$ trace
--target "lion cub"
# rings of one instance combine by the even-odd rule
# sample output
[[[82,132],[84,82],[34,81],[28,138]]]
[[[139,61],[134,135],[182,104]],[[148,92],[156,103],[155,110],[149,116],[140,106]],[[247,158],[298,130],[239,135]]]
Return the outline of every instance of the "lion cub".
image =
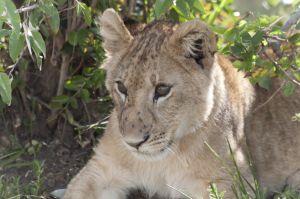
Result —
[[[193,198],[209,198],[208,189],[211,183],[215,183],[220,191],[226,191],[225,198],[234,198],[231,188],[232,180],[221,161],[214,153],[218,154],[228,167],[232,165],[227,139],[232,148],[241,171],[245,177],[249,176],[245,157],[243,152],[246,142],[244,131],[244,122],[254,100],[254,89],[247,79],[243,78],[243,74],[236,71],[226,59],[216,53],[217,49],[215,36],[202,21],[195,20],[180,24],[160,21],[149,24],[140,32],[132,36],[119,16],[113,9],[107,9],[100,20],[101,32],[108,58],[103,65],[107,72],[106,84],[115,104],[105,133],[95,150],[95,154],[89,162],[69,184],[64,199],[125,199],[130,188],[144,188],[150,196],[157,194],[164,198],[184,198],[181,192]],[[299,134],[294,143],[298,142],[297,150],[294,162],[299,163],[300,140]],[[263,147],[253,149],[263,157]],[[251,135],[250,142],[259,138]],[[270,156],[268,160],[272,164]],[[269,165],[268,169],[274,167]]]

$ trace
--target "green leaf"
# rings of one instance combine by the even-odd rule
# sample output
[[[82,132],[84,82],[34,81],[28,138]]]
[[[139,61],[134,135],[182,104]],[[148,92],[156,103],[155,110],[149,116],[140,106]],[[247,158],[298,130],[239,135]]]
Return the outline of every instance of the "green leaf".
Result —
[[[12,92],[11,85],[12,81],[8,76],[6,73],[0,72],[0,94],[2,101],[8,105],[12,104],[11,103],[12,97]]]
[[[76,46],[78,42],[78,33],[76,32],[69,32],[67,37],[67,41],[73,46]]]
[[[205,13],[205,11],[202,4],[200,0],[187,0],[188,3],[190,8],[194,8],[190,10],[194,10],[193,9],[197,11],[202,15],[206,14]]]
[[[272,6],[273,7],[277,6],[280,2],[280,0],[267,0],[268,4]]]
[[[5,17],[1,16],[4,14],[1,14],[5,12],[4,3],[4,1],[0,1],[0,11],[1,15],[0,16],[0,20],[4,20],[7,18]],[[3,27],[1,26],[0,26],[1,29]],[[3,17],[3,18],[2,19],[2,17]]]
[[[288,39],[289,42],[293,44],[299,44],[300,40],[300,33],[297,33],[295,34],[289,38]]]
[[[12,31],[11,30],[1,29],[0,30],[0,39],[7,36],[11,34]]]
[[[252,45],[256,46],[260,44],[263,40],[264,32],[263,31],[260,31],[256,32],[256,33],[252,38],[252,40],[251,38]]]
[[[295,28],[298,30],[300,30],[300,21],[296,24]]]
[[[30,43],[37,56],[38,56],[38,54],[42,53],[45,59],[46,55],[46,47],[45,42],[42,36],[39,32],[35,30],[31,30],[31,35],[29,35],[30,37]]]
[[[154,7],[154,12],[156,16],[156,17],[160,17],[163,14],[168,10],[170,9],[173,4],[173,1],[171,0],[156,0]]]
[[[90,94],[88,90],[86,89],[82,89],[80,93],[80,98],[85,102],[89,102],[90,98]]]
[[[251,36],[248,32],[245,32],[241,35],[242,43],[247,44],[245,45],[251,44],[252,37]]]
[[[86,5],[85,3],[77,1],[77,7],[76,5],[77,14],[79,15],[81,13],[83,14],[85,22],[87,25],[91,25],[92,19],[91,8]]]
[[[69,96],[65,95],[59,95],[61,96],[56,96],[51,99],[50,107],[54,109],[60,109],[64,107],[62,106],[69,102],[70,98]]]
[[[58,4],[60,6],[64,5],[67,0],[55,0],[56,4]]]
[[[77,109],[78,109],[78,103],[76,98],[75,97],[71,97],[73,98],[70,98],[70,104],[72,108]]]
[[[40,22],[43,16],[43,14],[41,10],[39,9],[33,9],[35,10],[31,11],[29,18],[29,20],[32,26],[34,27],[38,27],[40,26]]]
[[[264,77],[261,77],[258,81],[259,86],[268,90],[271,88],[272,83],[271,78],[267,76],[262,76]]]
[[[88,39],[89,33],[89,31],[85,29],[82,29],[77,32],[69,32],[68,35],[67,40],[72,46],[76,46],[77,44],[82,45],[84,45]]]
[[[89,31],[86,29],[80,29],[78,32],[77,38],[78,40],[78,44],[82,46],[83,45],[88,42]]]
[[[283,93],[285,96],[289,96],[294,92],[295,86],[292,82],[287,82],[283,88]]]
[[[233,46],[231,46],[231,50],[233,54],[237,56],[241,56],[241,55],[244,51],[243,45],[239,43],[237,43]]]
[[[236,39],[238,34],[236,30],[234,29],[231,29],[227,30],[224,34],[225,40],[227,40],[231,42],[234,42]]]
[[[59,95],[61,96],[57,96],[53,97],[51,101],[57,103],[65,104],[66,103],[69,101],[70,97],[66,95]]]
[[[91,78],[92,79],[90,79],[93,84],[94,87],[97,88],[101,88],[99,87],[103,86],[105,77],[105,73],[104,70],[96,70]]]
[[[16,62],[16,61],[24,47],[25,42],[25,38],[24,35],[20,34],[17,34],[17,33],[13,31],[10,36],[9,41],[9,54],[13,61]]]
[[[18,34],[20,31],[20,27],[21,21],[19,13],[16,12],[16,7],[12,0],[1,0],[4,5],[4,7],[6,11],[5,13],[8,20],[8,23],[11,24],[14,30]]]
[[[237,61],[233,62],[234,67],[238,69],[238,70],[249,71],[252,69],[252,63],[249,61],[243,61],[235,60]]]
[[[45,20],[49,20],[49,23],[52,31],[55,35],[58,31],[60,26],[60,18],[59,13],[56,7],[51,3],[46,3],[41,6],[41,10],[47,15],[47,19]]]
[[[84,76],[78,75],[76,76],[74,76],[70,79],[65,81],[64,87],[68,90],[70,90],[77,91],[77,90],[82,88],[85,84],[86,82],[86,78],[82,77]]]
[[[185,18],[189,19],[190,15],[190,11],[189,4],[184,0],[177,0],[176,2],[176,6],[175,6],[180,15],[184,16]]]

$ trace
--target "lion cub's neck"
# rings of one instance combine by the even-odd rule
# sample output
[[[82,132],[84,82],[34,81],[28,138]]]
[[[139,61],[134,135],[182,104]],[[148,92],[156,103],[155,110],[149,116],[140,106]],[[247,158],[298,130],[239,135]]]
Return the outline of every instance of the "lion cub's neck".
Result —
[[[191,130],[192,132],[182,139],[179,145],[179,151],[186,154],[192,154],[203,153],[212,149],[207,150],[209,147],[218,149],[216,152],[221,155],[228,155],[229,151],[228,145],[226,144],[228,139],[231,146],[236,152],[240,159],[244,159],[241,154],[245,143],[243,130],[244,126],[244,117],[252,101],[253,96],[245,96],[242,89],[246,84],[251,91],[252,87],[248,80],[244,78],[242,73],[238,72],[227,59],[219,55],[216,55],[212,71],[212,85],[208,92],[209,104],[211,110],[207,121]],[[191,149],[195,153],[191,153]]]

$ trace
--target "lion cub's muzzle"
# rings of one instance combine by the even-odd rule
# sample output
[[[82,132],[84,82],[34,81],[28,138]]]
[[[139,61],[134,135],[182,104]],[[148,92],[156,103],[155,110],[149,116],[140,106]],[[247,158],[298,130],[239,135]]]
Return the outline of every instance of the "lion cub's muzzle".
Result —
[[[137,150],[144,144],[148,141],[151,136],[152,125],[152,121],[154,121],[150,118],[146,116],[148,115],[144,113],[142,113],[138,111],[134,114],[128,110],[123,113],[123,116],[121,120],[122,126],[121,131],[124,140],[127,145]],[[144,119],[144,118],[148,118],[146,119],[148,120]]]
[[[126,143],[130,146],[137,149],[138,150],[141,145],[147,142],[148,139],[149,141],[150,136],[149,132],[145,132],[142,138],[143,139],[137,140],[133,141],[135,142],[129,141],[129,142],[125,140]]]

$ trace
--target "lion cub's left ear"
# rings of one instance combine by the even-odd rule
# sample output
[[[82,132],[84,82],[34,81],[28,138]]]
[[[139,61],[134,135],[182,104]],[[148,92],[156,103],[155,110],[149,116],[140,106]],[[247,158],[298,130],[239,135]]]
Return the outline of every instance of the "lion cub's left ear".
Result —
[[[102,38],[103,36],[105,50],[110,54],[113,54],[127,47],[131,42],[133,38],[132,36],[126,27],[123,21],[114,9],[106,9],[100,18],[100,25],[101,31],[100,31]]]
[[[173,33],[169,41],[171,48],[178,53],[179,57],[181,54],[187,58],[191,58],[195,60],[197,64],[204,68],[208,66],[209,68],[213,64],[214,60],[214,55],[217,50],[216,40],[216,36],[213,32],[209,30],[208,26],[203,22],[199,20],[191,20],[193,21],[186,22],[179,25]]]

